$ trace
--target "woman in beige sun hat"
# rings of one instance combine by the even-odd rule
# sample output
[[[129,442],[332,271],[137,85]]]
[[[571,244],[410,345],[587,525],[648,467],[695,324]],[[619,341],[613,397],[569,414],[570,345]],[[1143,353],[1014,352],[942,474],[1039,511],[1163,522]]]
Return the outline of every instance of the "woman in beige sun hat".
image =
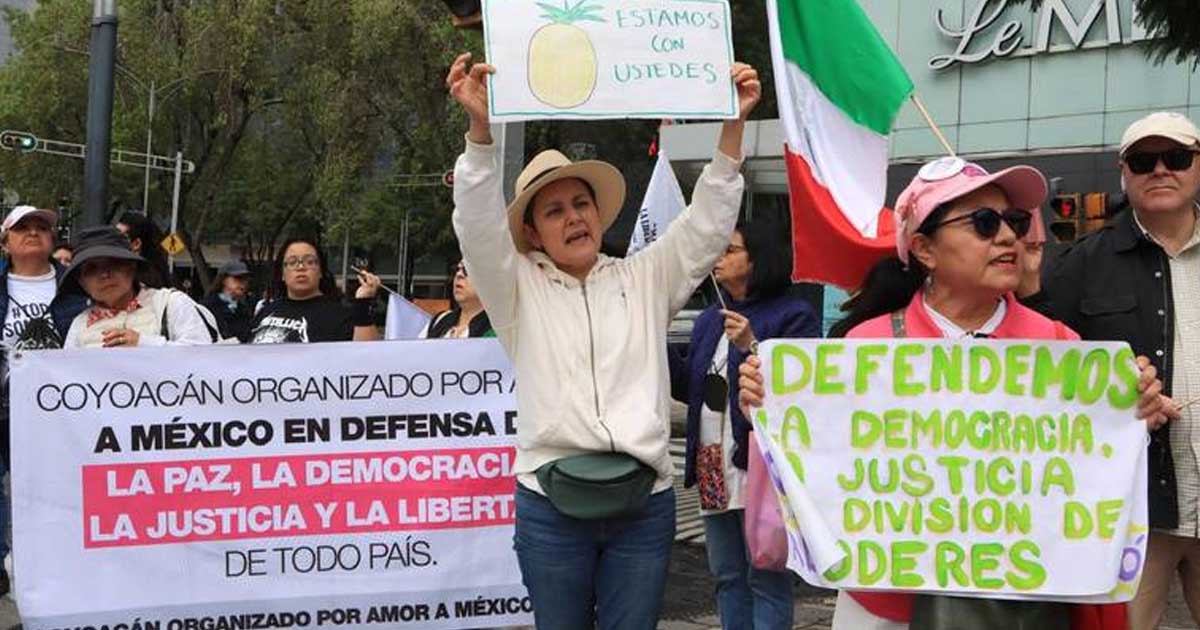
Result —
[[[666,351],[666,328],[728,245],[738,216],[744,183],[739,171],[744,122],[762,94],[755,69],[734,63],[731,79],[739,96],[739,117],[724,123],[715,155],[697,183],[691,204],[655,243],[633,257],[618,260],[600,254],[601,236],[619,214],[625,197],[625,179],[614,166],[598,161],[572,162],[557,151],[544,151],[531,160],[516,181],[516,199],[505,205],[495,149],[490,133],[486,75],[497,70],[461,55],[447,77],[447,88],[471,118],[466,149],[455,165],[453,221],[466,266],[517,375],[518,428],[515,548],[539,630],[591,628],[655,629],[675,526],[671,459],[668,453],[670,392]]]

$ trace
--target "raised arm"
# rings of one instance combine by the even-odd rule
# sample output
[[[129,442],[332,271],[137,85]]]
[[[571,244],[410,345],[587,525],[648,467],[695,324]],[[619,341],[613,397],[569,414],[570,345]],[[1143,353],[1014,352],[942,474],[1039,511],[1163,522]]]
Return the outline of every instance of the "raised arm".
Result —
[[[451,95],[466,110],[469,120],[465,151],[456,162],[454,177],[454,199],[453,226],[461,247],[464,261],[497,334],[503,338],[508,336],[516,321],[517,286],[516,271],[519,256],[509,233],[496,150],[490,131],[486,77],[496,70],[491,66],[480,62],[470,67],[471,55],[467,52],[456,59],[445,82]]]
[[[662,237],[637,256],[635,264],[645,267],[655,283],[668,291],[671,313],[682,307],[727,246],[736,223],[744,189],[744,181],[739,171],[742,155],[741,149],[746,120],[761,97],[761,87],[756,70],[747,64],[735,63],[732,70],[732,80],[737,88],[739,103],[739,117],[723,124],[713,160],[704,170],[694,190],[690,206],[675,219]]]

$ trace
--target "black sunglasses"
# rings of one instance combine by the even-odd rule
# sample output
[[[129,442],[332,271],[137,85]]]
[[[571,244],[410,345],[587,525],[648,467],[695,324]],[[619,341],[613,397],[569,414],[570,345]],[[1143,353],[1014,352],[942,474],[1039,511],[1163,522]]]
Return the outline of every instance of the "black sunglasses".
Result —
[[[1138,175],[1150,174],[1155,169],[1160,160],[1170,171],[1181,171],[1189,169],[1192,165],[1196,154],[1192,149],[1178,147],[1166,151],[1158,152],[1137,151],[1126,154],[1123,159],[1131,172]]]
[[[999,210],[983,207],[968,214],[942,221],[934,225],[934,229],[958,222],[970,221],[975,231],[981,238],[990,239],[996,236],[1000,229],[1002,222],[1008,225],[1018,238],[1023,238],[1031,229],[1032,213],[1026,210],[1018,209],[1011,209]]]

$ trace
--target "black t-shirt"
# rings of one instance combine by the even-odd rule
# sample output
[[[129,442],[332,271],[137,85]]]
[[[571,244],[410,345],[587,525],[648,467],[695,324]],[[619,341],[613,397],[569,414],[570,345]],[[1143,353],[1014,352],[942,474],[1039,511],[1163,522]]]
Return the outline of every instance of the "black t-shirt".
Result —
[[[280,343],[304,343],[334,341],[350,341],[353,337],[351,309],[335,299],[320,296],[305,300],[282,299],[266,304],[255,318],[252,327],[251,344]]]

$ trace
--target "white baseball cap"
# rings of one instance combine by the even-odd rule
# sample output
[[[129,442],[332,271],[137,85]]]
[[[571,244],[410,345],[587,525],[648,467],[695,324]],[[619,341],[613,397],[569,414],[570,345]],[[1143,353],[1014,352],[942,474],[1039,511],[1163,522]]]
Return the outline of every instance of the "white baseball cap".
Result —
[[[1173,112],[1155,112],[1136,121],[1127,128],[1122,137],[1120,152],[1122,156],[1136,143],[1146,138],[1153,137],[1161,137],[1169,139],[1187,147],[1193,147],[1200,144],[1200,130],[1184,115]]]
[[[48,222],[52,228],[56,225],[58,216],[55,211],[47,209],[39,209],[33,206],[27,205],[20,205],[13,208],[0,226],[0,235],[5,233],[16,225],[21,221],[31,216],[39,217]]]

